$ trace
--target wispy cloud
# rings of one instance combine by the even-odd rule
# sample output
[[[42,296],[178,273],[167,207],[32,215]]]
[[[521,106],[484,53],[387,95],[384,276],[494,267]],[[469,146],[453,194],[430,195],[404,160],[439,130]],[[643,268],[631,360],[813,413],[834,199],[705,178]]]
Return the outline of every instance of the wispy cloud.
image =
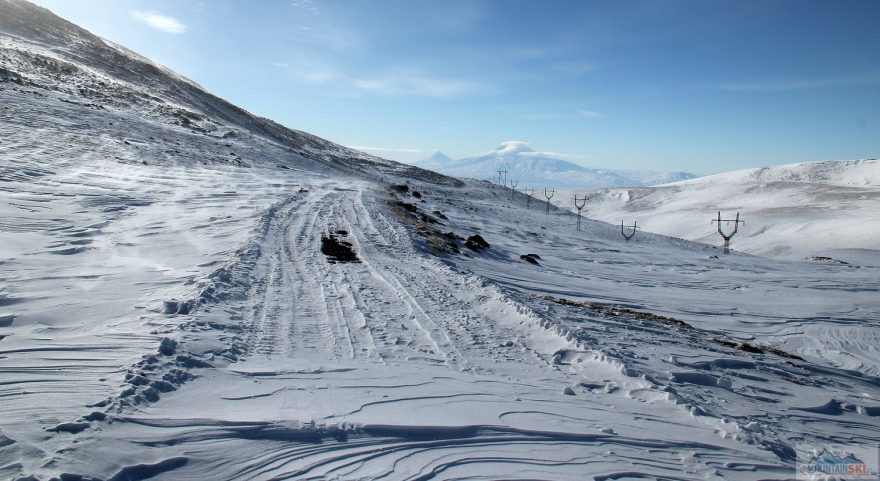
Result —
[[[369,152],[380,152],[403,153],[423,153],[426,151],[417,149],[397,148],[378,147],[368,146],[358,146],[350,145],[345,147],[357,150]]]
[[[364,47],[364,38],[356,31],[352,29],[314,23],[309,25],[299,25],[293,33],[300,42],[310,45],[321,50],[329,50],[333,52],[348,52],[360,50]]]
[[[578,160],[585,160],[590,158],[587,156],[578,154],[562,153],[550,151],[535,151],[531,152],[526,152],[519,154],[527,157],[547,157],[573,161]]]
[[[324,70],[319,69],[306,72],[300,75],[300,78],[307,83],[319,85],[328,83],[336,80],[339,78],[339,74],[334,71],[328,69]]]
[[[314,15],[317,15],[321,12],[316,2],[312,0],[295,0],[291,2],[291,6],[308,12]]]
[[[285,68],[285,69],[290,67],[290,65],[284,62],[275,62],[274,61],[273,66],[281,68]]]
[[[565,120],[570,121],[579,118],[589,118],[591,119],[600,118],[604,116],[601,112],[585,109],[576,109],[572,110],[562,110],[536,111],[526,112],[517,114],[517,117],[525,120],[538,121],[554,121]]]
[[[129,15],[136,20],[141,22],[153,28],[167,33],[178,34],[182,34],[186,32],[188,27],[180,21],[172,17],[153,11],[148,11],[132,10]]]
[[[362,91],[372,92],[388,96],[421,96],[439,98],[451,98],[474,94],[483,90],[478,84],[465,80],[450,78],[433,77],[413,70],[401,69],[381,75],[354,79],[351,85]]]
[[[841,77],[832,77],[808,79],[784,79],[714,84],[707,87],[719,90],[748,92],[753,91],[757,92],[762,91],[770,92],[815,89],[871,85],[880,85],[880,73],[867,74]]]
[[[582,109],[578,109],[576,110],[578,114],[584,117],[593,118],[598,118],[603,116],[601,113],[591,110]]]

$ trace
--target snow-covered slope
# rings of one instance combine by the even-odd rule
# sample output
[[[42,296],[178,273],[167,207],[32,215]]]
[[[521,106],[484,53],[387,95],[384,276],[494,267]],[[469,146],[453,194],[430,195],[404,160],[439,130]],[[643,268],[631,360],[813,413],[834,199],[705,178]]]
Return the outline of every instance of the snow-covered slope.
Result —
[[[520,194],[479,182],[464,182],[348,151],[322,139],[269,125],[206,94],[190,83],[151,69],[123,80],[113,73],[120,61],[140,65],[134,56],[97,69],[88,49],[67,56],[65,46],[89,35],[27,3],[0,1],[0,35],[0,479],[168,480],[191,479],[745,479],[794,477],[795,447],[844,443],[877,444],[880,385],[878,269],[776,261],[736,253],[719,258],[711,246],[645,233],[625,244],[613,225],[589,220],[576,232],[572,215],[554,209],[549,216]],[[38,45],[7,19],[43,15],[42,28],[74,35]],[[164,96],[178,80],[189,86],[191,98]]]
[[[647,231],[713,244],[722,240],[709,220],[716,217],[719,209],[725,218],[732,218],[738,211],[745,222],[731,242],[733,247],[740,251],[760,255],[784,258],[830,257],[854,263],[880,265],[880,161],[873,159],[866,160],[813,162],[744,170],[704,177],[688,181],[648,188],[607,189],[590,192],[585,215],[608,222],[635,221]]]
[[[593,188],[617,186],[638,186],[659,184],[694,178],[693,174],[682,172],[667,173],[646,171],[632,171],[588,168],[572,163],[552,154],[534,151],[528,144],[518,141],[509,141],[503,143],[490,153],[480,156],[453,160],[441,153],[436,153],[415,165],[452,176],[497,181],[498,170],[507,170],[507,181],[517,180],[520,187],[527,186],[537,188],[549,187],[562,188]]]

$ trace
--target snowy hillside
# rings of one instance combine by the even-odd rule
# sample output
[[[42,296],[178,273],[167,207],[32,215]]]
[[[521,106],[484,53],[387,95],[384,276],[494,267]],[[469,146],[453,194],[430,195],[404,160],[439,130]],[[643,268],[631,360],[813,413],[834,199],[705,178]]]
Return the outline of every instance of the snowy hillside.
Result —
[[[794,259],[813,257],[828,257],[860,264],[880,265],[880,233],[877,228],[880,223],[880,160],[867,160],[812,162],[730,172],[652,188],[608,189],[591,192],[585,215],[609,222],[636,221],[647,231],[718,245],[720,238],[710,221],[720,209],[725,218],[734,216],[737,211],[746,222],[731,241],[734,248],[740,251],[758,255]]]
[[[498,170],[507,170],[507,181],[518,180],[520,188],[526,186],[540,189],[544,187],[567,188],[594,188],[616,186],[634,186],[653,185],[694,178],[693,174],[681,172],[668,173],[644,171],[631,171],[587,168],[565,160],[554,154],[535,152],[526,142],[510,141],[503,143],[490,153],[480,156],[454,160],[439,152],[415,165],[451,176],[471,178],[483,180],[497,180]]]
[[[798,450],[854,442],[877,446],[880,408],[880,276],[877,268],[771,260],[736,253],[726,256],[705,245],[643,232],[626,244],[614,225],[589,220],[576,232],[573,217],[486,182],[457,180],[359,153],[253,115],[22,0],[0,0],[0,479],[128,480],[311,479],[792,479]]]

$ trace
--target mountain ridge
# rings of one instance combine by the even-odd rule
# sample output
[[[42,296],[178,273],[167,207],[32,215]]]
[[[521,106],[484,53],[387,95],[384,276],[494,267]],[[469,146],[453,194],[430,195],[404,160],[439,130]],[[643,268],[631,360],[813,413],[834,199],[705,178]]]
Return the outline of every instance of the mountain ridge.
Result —
[[[520,185],[529,185],[562,188],[588,188],[654,185],[695,178],[695,174],[680,172],[631,171],[626,170],[591,168],[567,160],[556,154],[535,151],[528,143],[520,141],[505,141],[487,154],[457,159],[451,159],[444,155],[442,159],[432,156],[413,164],[418,166],[456,177],[467,177],[485,180],[497,180],[497,170],[508,170],[507,180],[517,179]]]
[[[369,175],[376,171],[408,172],[408,175],[456,185],[457,181],[416,167],[377,157],[346,147],[302,131],[286,127],[270,119],[258,116],[203,89],[199,84],[113,42],[104,39],[56,15],[49,10],[24,0],[2,0],[3,16],[0,20],[0,33],[27,47],[7,49],[7,55],[12,56],[3,75],[30,82],[36,87],[63,90],[81,97],[92,98],[94,104],[100,105],[101,101],[114,101],[101,92],[108,88],[117,88],[125,99],[118,107],[129,107],[140,102],[152,103],[155,111],[167,121],[190,125],[209,120],[194,127],[216,129],[223,125],[233,125],[283,145],[299,155],[346,171]],[[73,76],[78,84],[74,87],[58,75]],[[35,61],[45,68],[35,71],[26,71]],[[149,85],[150,93],[146,92],[137,85]],[[82,72],[82,66],[88,67],[92,72]],[[17,64],[20,71],[9,68]],[[114,80],[108,87],[106,80]]]

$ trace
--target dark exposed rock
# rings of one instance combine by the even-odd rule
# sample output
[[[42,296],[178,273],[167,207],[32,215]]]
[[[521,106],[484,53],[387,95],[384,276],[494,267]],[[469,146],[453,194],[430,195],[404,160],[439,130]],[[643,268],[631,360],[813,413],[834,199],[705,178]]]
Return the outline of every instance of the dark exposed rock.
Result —
[[[353,249],[351,243],[340,240],[333,234],[329,234],[321,237],[321,251],[327,258],[329,263],[339,263],[360,262]]]
[[[418,211],[418,207],[411,203],[399,202],[398,205],[408,212],[416,213]]]
[[[525,261],[536,265],[540,265],[537,260],[541,257],[536,254],[524,254],[519,256],[519,258]]]
[[[478,233],[467,238],[465,246],[474,251],[479,252],[483,250],[491,247],[489,243],[481,236]]]

